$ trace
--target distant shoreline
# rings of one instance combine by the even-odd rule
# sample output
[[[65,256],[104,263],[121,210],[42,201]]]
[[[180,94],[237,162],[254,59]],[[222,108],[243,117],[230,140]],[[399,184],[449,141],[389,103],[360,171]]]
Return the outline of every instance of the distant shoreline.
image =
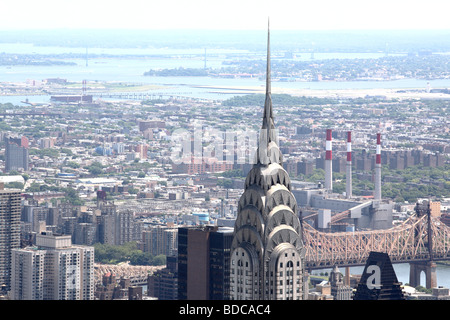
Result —
[[[264,94],[265,90],[265,86],[263,82],[240,82],[240,84],[235,85],[230,81],[222,83],[210,84],[173,84],[169,85],[150,83],[134,83],[120,82],[122,83],[103,81],[95,81],[88,84],[88,94],[95,96],[99,94],[114,93],[136,93],[141,94],[147,92],[151,95],[174,96],[181,96],[186,95],[195,98],[200,98],[207,99],[212,96],[211,100],[217,100],[226,99],[234,95],[238,96],[243,95],[260,94]],[[427,99],[446,100],[450,99],[449,89],[440,85],[432,88],[431,92],[427,92],[425,87],[411,85],[411,87],[394,86],[389,88],[310,88],[295,88],[289,87],[283,82],[274,82],[272,85],[272,94],[286,94],[299,97],[309,97],[343,99],[373,98],[386,99]],[[72,84],[66,88],[55,88],[52,90],[48,88],[44,91],[44,87],[35,89],[21,82],[0,82],[0,86],[4,89],[0,97],[2,102],[7,102],[9,96],[24,100],[32,96],[48,96],[56,94],[74,94],[81,93],[81,84]],[[187,88],[192,88],[192,92],[185,92]],[[8,87],[15,89],[9,92]]]
[[[272,93],[283,93],[295,96],[327,97],[355,98],[376,97],[380,97],[391,99],[395,98],[408,99],[450,99],[450,94],[427,92],[421,88],[413,88],[406,90],[402,88],[388,89],[381,88],[371,89],[283,89],[272,87]]]
[[[392,88],[386,89],[382,88],[370,89],[293,89],[276,87],[276,83],[272,83],[272,94],[288,94],[294,96],[303,96],[323,98],[355,98],[376,97],[411,99],[450,99],[450,94],[427,92],[422,88]],[[265,87],[232,87],[200,85],[194,85],[191,87],[215,90],[226,90],[230,92],[235,92],[239,94],[245,93],[250,94],[265,93]]]

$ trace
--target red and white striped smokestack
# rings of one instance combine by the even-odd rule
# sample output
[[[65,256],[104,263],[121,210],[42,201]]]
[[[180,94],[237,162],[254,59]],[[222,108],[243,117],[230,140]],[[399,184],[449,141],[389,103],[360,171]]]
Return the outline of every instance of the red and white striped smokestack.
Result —
[[[327,129],[326,134],[326,160],[332,160],[332,131],[331,129]]]
[[[381,134],[377,132],[376,156],[375,169],[375,178],[374,185],[375,183],[374,198],[376,200],[381,200]]]
[[[325,169],[325,189],[331,191],[332,191],[332,130],[327,128],[326,133],[326,148]]]
[[[379,133],[377,133],[377,139],[376,156],[376,164],[381,164],[381,134]]]
[[[348,131],[347,134],[347,161],[350,162],[352,161],[351,156],[352,158],[351,147],[351,131]]]
[[[347,131],[347,154],[346,175],[346,197],[351,199],[352,195],[352,159],[351,138],[351,131]]]

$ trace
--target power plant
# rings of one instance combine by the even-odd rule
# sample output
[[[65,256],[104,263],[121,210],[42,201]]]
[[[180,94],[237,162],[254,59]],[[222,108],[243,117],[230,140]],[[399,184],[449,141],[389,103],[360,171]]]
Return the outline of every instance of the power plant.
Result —
[[[338,194],[333,192],[332,160],[332,129],[326,129],[325,154],[326,153],[324,166],[325,170],[324,185],[316,185],[293,181],[294,188],[293,192],[300,209],[301,220],[313,224],[316,229],[328,232],[336,232],[373,229],[374,230],[387,229],[392,227],[392,219],[393,203],[389,201],[383,201],[381,193],[381,133],[376,134],[375,164],[373,199],[369,197],[354,197],[352,189],[352,131],[347,131],[346,153],[347,157],[346,166],[346,185],[344,194]]]

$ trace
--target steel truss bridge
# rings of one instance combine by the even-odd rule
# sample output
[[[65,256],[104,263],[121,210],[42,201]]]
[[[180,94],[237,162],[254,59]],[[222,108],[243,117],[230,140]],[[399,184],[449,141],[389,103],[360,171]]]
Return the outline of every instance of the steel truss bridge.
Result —
[[[423,263],[445,260],[450,260],[450,228],[437,218],[431,216],[429,207],[421,210],[417,205],[415,214],[410,217],[403,223],[389,229],[381,230],[327,233],[318,231],[307,223],[303,223],[303,237],[305,248],[305,262],[307,270],[329,268],[336,266],[353,266],[364,265],[371,251],[388,253],[392,263]]]

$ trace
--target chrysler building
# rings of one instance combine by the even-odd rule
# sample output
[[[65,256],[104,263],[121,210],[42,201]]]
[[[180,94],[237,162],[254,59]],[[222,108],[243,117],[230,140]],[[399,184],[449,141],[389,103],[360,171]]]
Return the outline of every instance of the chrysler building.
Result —
[[[304,263],[304,250],[302,238],[302,227],[297,214],[298,210],[296,200],[291,191],[291,182],[288,174],[282,165],[282,156],[278,144],[278,140],[274,124],[271,93],[270,36],[268,29],[266,89],[263,119],[259,137],[255,163],[246,178],[244,192],[238,202],[238,213],[234,228],[234,235],[231,247],[230,266],[230,299],[237,300],[299,300],[304,299],[305,272]]]

